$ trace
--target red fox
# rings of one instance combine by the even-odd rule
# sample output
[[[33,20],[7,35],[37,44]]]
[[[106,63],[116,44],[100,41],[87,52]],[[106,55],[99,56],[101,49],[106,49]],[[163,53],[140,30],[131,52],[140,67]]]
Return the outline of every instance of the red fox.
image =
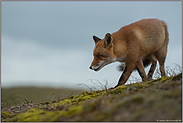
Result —
[[[119,80],[117,85],[115,87],[125,84],[133,70],[137,70],[143,81],[148,79],[152,79],[153,74],[156,67],[157,61],[158,60],[160,67],[161,76],[165,76],[165,70],[164,65],[167,53],[167,49],[169,41],[169,35],[167,25],[164,21],[157,19],[143,19],[141,20],[136,22],[129,25],[123,27],[116,32],[112,34],[108,33],[105,35],[104,39],[101,39],[93,35],[93,39],[95,43],[95,46],[93,54],[94,55],[94,59],[91,64],[89,68],[95,71],[98,71],[106,65],[117,61],[122,63],[123,62],[126,64],[121,66],[125,68]],[[150,70],[149,71],[147,76],[144,69],[147,65],[151,64]]]

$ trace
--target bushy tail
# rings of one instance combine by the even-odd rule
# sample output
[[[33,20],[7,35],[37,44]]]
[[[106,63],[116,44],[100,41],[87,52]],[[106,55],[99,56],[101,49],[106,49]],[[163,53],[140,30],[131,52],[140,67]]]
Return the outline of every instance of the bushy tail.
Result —
[[[151,64],[151,63],[148,59],[144,59],[143,62],[144,68],[145,68]]]
[[[151,63],[148,59],[144,59],[143,62],[144,68],[145,68],[151,64]],[[117,69],[120,71],[123,71],[125,68],[125,63],[121,63],[123,64],[119,65]],[[137,66],[134,70],[135,72],[137,70]]]

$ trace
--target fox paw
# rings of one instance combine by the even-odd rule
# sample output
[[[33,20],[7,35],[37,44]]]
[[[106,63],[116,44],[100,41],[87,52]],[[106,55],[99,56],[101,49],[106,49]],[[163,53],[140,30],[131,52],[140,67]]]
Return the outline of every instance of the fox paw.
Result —
[[[116,87],[112,87],[107,90],[111,90],[115,88]]]

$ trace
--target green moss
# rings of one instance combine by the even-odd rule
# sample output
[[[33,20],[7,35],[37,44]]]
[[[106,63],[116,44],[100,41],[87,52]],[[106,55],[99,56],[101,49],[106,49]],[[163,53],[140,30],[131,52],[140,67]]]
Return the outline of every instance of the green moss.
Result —
[[[66,99],[64,100],[59,102],[59,104],[65,105],[72,104],[72,101],[70,99]]]
[[[59,103],[53,103],[52,106],[55,107],[59,105],[66,106],[78,105],[79,104],[87,100],[92,99],[95,97],[99,96],[101,94],[98,94],[93,92],[87,93],[89,92],[84,92],[86,93],[83,93],[79,95],[73,96],[72,98],[68,98],[58,102]]]
[[[80,101],[84,101],[90,99],[92,99],[92,96],[90,95],[86,95],[88,96],[83,96],[83,97],[78,100]]]
[[[72,98],[70,99],[76,99],[80,97],[80,95],[77,95]]]
[[[76,107],[71,107],[67,112],[66,114],[71,115],[75,114],[79,114],[83,112],[83,106],[74,106]]]
[[[153,119],[154,114],[156,119],[162,115],[166,115],[167,110],[170,112],[174,112],[167,118],[179,118],[180,110],[178,110],[181,105],[182,97],[181,99],[182,89],[182,83],[180,80],[180,77],[177,77],[179,81],[172,77],[163,77],[158,79],[145,82],[123,85],[111,90],[105,90],[93,92],[85,92],[79,95],[72,96],[67,98],[60,101],[56,101],[41,103],[41,106],[38,106],[29,110],[25,113],[19,114],[15,116],[8,112],[2,112],[1,117],[2,121],[31,121],[29,122],[38,121],[126,121],[137,121],[141,119],[146,119],[148,113],[148,118]],[[47,107],[54,109],[48,111]],[[172,106],[176,107],[176,111]]]
[[[124,85],[120,85],[122,86],[119,86],[116,88],[108,92],[110,94],[119,94],[123,93],[126,88],[126,86]]]
[[[46,111],[35,109],[31,109],[29,110],[25,113],[24,114],[20,114],[18,117],[18,122],[21,121],[36,121],[40,118],[40,114],[42,114]]]
[[[1,121],[5,121],[5,119],[15,117],[13,116],[17,115],[10,112],[6,111],[2,111],[1,114]]]
[[[160,81],[163,82],[165,82],[171,79],[173,77],[161,77]]]
[[[158,81],[163,82],[165,82],[171,79],[173,77],[162,77],[154,80],[150,80],[152,81],[146,82],[150,84],[151,83],[152,84],[154,82],[160,82]]]
[[[65,113],[56,111],[51,112],[37,109],[31,109],[29,110],[25,113],[20,114],[17,116],[9,120],[6,121],[10,121],[23,122],[21,121],[27,122],[31,122],[46,121],[54,121],[56,120],[58,116],[62,114],[62,115]]]

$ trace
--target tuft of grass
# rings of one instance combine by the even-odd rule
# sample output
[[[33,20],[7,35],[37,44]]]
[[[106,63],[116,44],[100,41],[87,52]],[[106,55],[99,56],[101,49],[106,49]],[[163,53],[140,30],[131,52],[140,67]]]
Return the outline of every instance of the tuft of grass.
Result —
[[[166,76],[170,77],[171,76],[175,76],[179,74],[180,73],[182,73],[182,67],[180,65],[176,64],[174,64],[173,68],[172,68],[168,66],[165,67],[165,70]],[[156,69],[153,76],[156,80],[157,79],[161,77],[161,74],[160,69]]]
[[[98,86],[101,90],[105,90],[103,89],[107,90],[108,88],[108,80],[104,80],[104,83],[106,84],[101,83],[99,80],[93,79],[89,79],[89,81],[95,86],[90,87],[86,84],[82,83],[83,84],[79,84],[77,85],[82,85],[86,87],[91,91],[89,92],[97,91],[98,89],[97,88]]]

